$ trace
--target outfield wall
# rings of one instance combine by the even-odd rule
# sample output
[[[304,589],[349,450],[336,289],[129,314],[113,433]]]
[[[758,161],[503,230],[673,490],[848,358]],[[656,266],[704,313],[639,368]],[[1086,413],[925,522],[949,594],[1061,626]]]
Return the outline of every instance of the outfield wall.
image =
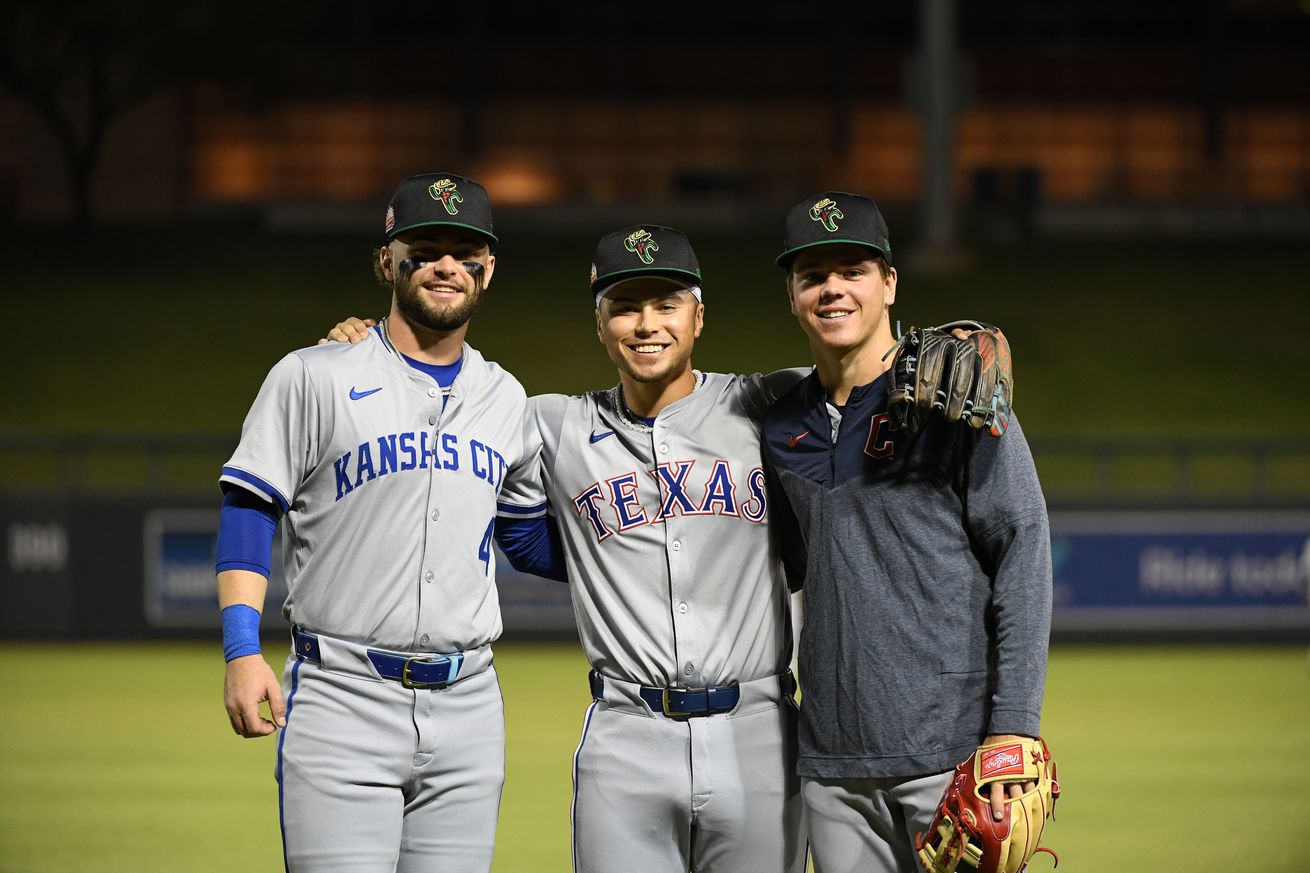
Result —
[[[1257,509],[1115,509],[1077,510],[1052,507],[1051,518],[1055,591],[1054,634],[1082,638],[1137,636],[1221,635],[1310,639],[1307,577],[1310,573],[1310,511]],[[0,524],[5,536],[5,559],[0,569],[0,638],[127,638],[211,634],[219,627],[213,569],[218,512],[212,499],[108,496],[53,497],[0,495]],[[496,565],[506,636],[572,637],[575,633],[567,586],[516,573],[501,556]],[[276,606],[286,594],[280,566],[275,566],[263,625],[267,634],[284,634],[286,626]]]

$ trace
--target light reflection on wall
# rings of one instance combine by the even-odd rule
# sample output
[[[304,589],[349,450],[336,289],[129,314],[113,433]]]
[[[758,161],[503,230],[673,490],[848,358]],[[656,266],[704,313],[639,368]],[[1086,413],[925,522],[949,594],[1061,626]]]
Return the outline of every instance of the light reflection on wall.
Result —
[[[362,201],[384,196],[404,174],[436,168],[461,170],[482,180],[500,203],[536,205],[565,198],[603,201],[680,195],[679,183],[690,172],[716,172],[744,180],[737,193],[769,195],[773,189],[831,185],[872,192],[885,201],[911,202],[919,194],[919,120],[900,106],[861,106],[851,113],[849,148],[835,149],[828,138],[836,127],[828,110],[812,105],[666,104],[633,109],[580,100],[566,103],[505,105],[484,112],[480,139],[488,145],[477,159],[461,160],[456,108],[427,103],[303,105],[271,110],[259,118],[220,112],[197,117],[190,163],[191,195],[200,202]],[[984,105],[971,108],[957,120],[956,187],[962,199],[974,192],[980,172],[1035,174],[1043,197],[1053,202],[1143,201],[1301,203],[1310,191],[1310,114],[1296,109],[1255,107],[1230,110],[1221,121],[1219,159],[1206,161],[1204,120],[1198,108],[1173,106],[1087,107]]]

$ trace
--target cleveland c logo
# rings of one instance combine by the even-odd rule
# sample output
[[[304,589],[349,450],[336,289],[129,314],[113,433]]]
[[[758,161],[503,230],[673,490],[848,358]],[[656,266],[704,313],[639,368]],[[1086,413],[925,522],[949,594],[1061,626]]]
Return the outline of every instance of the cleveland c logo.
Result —
[[[659,246],[648,231],[641,229],[629,235],[623,244],[627,250],[638,255],[642,262],[648,265],[653,263],[654,259],[653,253],[659,251]]]
[[[809,212],[811,219],[821,223],[825,230],[831,233],[837,230],[836,219],[844,219],[844,214],[833,200],[826,198],[814,203]]]
[[[459,212],[456,204],[463,202],[463,196],[457,191],[455,183],[448,179],[443,179],[433,183],[427,191],[433,199],[441,203],[449,215],[455,215]]]

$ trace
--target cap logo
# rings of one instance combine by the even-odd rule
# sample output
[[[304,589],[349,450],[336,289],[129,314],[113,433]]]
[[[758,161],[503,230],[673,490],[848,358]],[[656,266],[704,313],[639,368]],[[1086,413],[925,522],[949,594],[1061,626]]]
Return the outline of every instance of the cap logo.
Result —
[[[636,254],[644,264],[650,265],[654,262],[654,252],[659,251],[659,246],[648,231],[641,229],[629,235],[624,242],[624,246],[628,251]]]
[[[590,282],[595,283],[598,277],[598,270],[597,265],[593,262],[590,266]]]
[[[389,234],[394,230],[395,224],[395,216],[394,207],[389,205],[386,212],[384,224],[385,226],[385,233]]]
[[[811,219],[821,223],[825,230],[831,233],[837,230],[836,220],[846,217],[834,201],[828,198],[824,198],[813,205],[809,212]]]
[[[456,215],[458,211],[457,204],[463,202],[463,198],[456,188],[456,184],[449,179],[442,179],[435,182],[428,188],[428,192],[433,199],[441,203],[449,215]]]

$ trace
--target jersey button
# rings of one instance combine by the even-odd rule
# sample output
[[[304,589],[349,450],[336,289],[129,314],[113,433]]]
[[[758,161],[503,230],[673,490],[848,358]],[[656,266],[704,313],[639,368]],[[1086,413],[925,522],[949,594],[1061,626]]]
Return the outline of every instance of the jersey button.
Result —
[[[435,425],[437,421],[437,417],[434,415],[428,416],[428,425]]]
[[[665,454],[668,452],[668,448],[667,444],[662,444],[657,448],[661,454]]]
[[[420,637],[419,641],[420,645],[425,646],[429,645],[430,639],[428,635],[425,634]]]
[[[683,602],[678,604],[677,608],[679,613],[683,614],[687,613],[689,607],[687,603]]]
[[[688,662],[684,668],[684,674],[688,676],[692,675],[694,671],[694,667],[692,663]]]
[[[424,574],[425,581],[429,582],[433,581],[435,575],[434,572],[429,570]]]
[[[436,397],[439,391],[435,388],[428,388],[428,397]]]
[[[681,544],[679,540],[674,540],[671,545],[672,550],[676,552],[681,550]]]
[[[431,519],[435,522],[439,520],[440,514],[439,510],[433,510],[431,514]]]

